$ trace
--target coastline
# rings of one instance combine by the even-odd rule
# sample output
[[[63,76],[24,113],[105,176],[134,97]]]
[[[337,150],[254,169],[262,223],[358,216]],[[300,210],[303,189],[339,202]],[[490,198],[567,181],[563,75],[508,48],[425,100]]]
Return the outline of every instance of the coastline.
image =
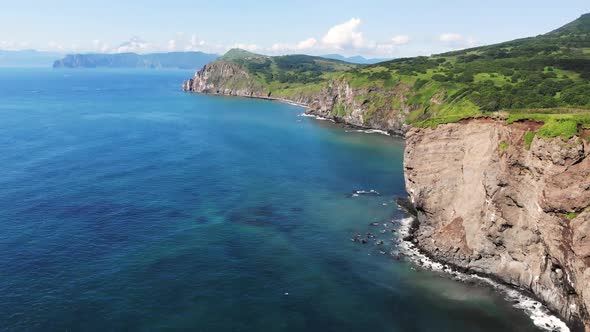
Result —
[[[505,283],[498,276],[481,273],[434,258],[415,241],[414,233],[419,228],[416,217],[411,217],[412,221],[408,223],[406,233],[400,228],[400,239],[403,244],[402,248],[409,260],[417,267],[443,273],[448,277],[464,282],[479,282],[502,292],[507,300],[512,302],[514,307],[525,312],[537,327],[544,330],[564,332],[577,331],[576,326],[571,329],[559,315],[548,308],[546,303],[539,299],[533,294],[517,286]],[[376,133],[405,139],[405,135],[376,129],[357,126],[335,119],[304,112],[297,116],[309,117],[323,121],[329,121],[341,125],[346,128],[351,128],[346,132],[361,132],[371,134]],[[220,93],[185,91],[186,92],[208,95],[232,97],[239,97],[280,102],[306,109],[308,104],[295,102],[287,99],[259,96],[231,95]]]
[[[221,93],[207,92],[201,92],[189,90],[184,90],[184,92],[195,94],[209,95],[213,96],[232,97],[254,99],[278,102],[298,107],[305,109],[305,111],[297,116],[313,118],[317,120],[328,121],[341,125],[345,128],[353,130],[347,130],[347,132],[359,132],[369,134],[378,134],[405,139],[405,136],[395,131],[388,131],[355,125],[342,121],[338,121],[338,119],[330,118],[325,117],[306,112],[308,104],[294,101],[282,98],[268,97],[260,96],[234,95]]]
[[[441,273],[450,278],[463,282],[476,282],[492,288],[502,293],[506,300],[510,301],[516,309],[524,311],[538,328],[548,331],[568,332],[572,331],[562,318],[556,313],[550,310],[544,302],[528,291],[506,283],[497,278],[496,276],[484,274],[443,261],[434,258],[415,241],[414,234],[418,228],[417,218],[398,204],[398,208],[406,211],[410,216],[401,220],[400,224],[399,235],[402,240],[400,246],[408,261],[412,262],[417,267]]]
[[[309,104],[301,103],[282,98],[268,97],[260,96],[234,95],[221,93],[207,92],[201,92],[189,90],[184,90],[184,92],[195,94],[211,95],[215,96],[236,97],[252,99],[258,99],[263,100],[274,101],[283,103],[303,108],[307,108]]]

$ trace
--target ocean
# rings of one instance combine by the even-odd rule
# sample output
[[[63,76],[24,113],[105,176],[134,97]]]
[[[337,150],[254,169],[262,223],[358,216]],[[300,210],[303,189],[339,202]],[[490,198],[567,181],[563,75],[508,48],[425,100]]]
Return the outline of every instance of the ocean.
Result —
[[[405,196],[402,162],[404,143],[400,138],[359,132],[328,122],[300,116],[304,109],[278,102],[182,93],[180,84],[193,72],[176,70],[90,70],[0,69],[0,331],[455,331],[538,331],[528,316],[492,288],[473,282],[460,282],[436,272],[424,270],[398,257],[400,221],[407,217],[396,207],[395,198]]]

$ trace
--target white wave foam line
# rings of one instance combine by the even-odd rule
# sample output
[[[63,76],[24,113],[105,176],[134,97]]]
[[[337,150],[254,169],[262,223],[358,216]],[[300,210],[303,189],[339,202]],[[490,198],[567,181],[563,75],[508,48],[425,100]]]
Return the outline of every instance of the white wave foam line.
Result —
[[[381,194],[377,191],[373,189],[369,189],[371,190],[366,191],[368,190],[356,190],[355,193],[358,194],[372,194],[379,195]]]
[[[361,129],[357,130],[358,133],[373,134],[377,134],[391,136],[389,133],[384,130],[374,129]]]
[[[456,279],[461,281],[476,280],[486,283],[495,289],[501,291],[504,295],[506,299],[514,303],[513,306],[524,311],[531,319],[536,326],[544,330],[548,331],[571,332],[564,322],[550,312],[542,303],[527,296],[516,290],[485,277],[478,276],[477,274],[467,274],[453,270],[448,265],[433,261],[425,255],[421,253],[415,245],[409,241],[401,241],[400,247],[405,255],[413,262],[426,269],[449,274]],[[401,226],[398,231],[400,238],[404,238],[405,236],[409,235],[413,218],[405,218],[400,221]]]
[[[373,129],[359,129],[357,130],[347,130],[347,132],[357,132],[371,134],[380,134],[384,135],[391,136],[389,133],[383,130]]]
[[[315,119],[325,121],[336,122],[332,119],[331,119],[315,115],[311,114],[303,113],[301,114],[298,115],[298,116],[314,118]]]
[[[303,107],[301,108],[306,108],[307,106],[306,104],[300,103],[297,102],[284,99],[276,98],[278,99],[272,99],[278,101],[294,106]]]

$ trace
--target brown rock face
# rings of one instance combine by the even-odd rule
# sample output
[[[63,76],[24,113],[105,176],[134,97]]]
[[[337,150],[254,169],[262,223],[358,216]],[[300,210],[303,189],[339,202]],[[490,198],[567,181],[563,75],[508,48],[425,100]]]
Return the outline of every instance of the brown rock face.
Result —
[[[345,80],[335,80],[329,83],[319,92],[313,89],[290,93],[288,96],[277,94],[261,84],[244,69],[235,63],[223,61],[216,61],[206,65],[191,78],[183,83],[183,91],[276,100],[293,103],[307,107],[306,113],[365,128],[379,129],[393,133],[403,135],[408,128],[404,122],[410,112],[419,106],[411,106],[406,104],[409,88],[401,84],[391,89],[365,88],[354,89]]]
[[[239,66],[230,62],[214,62],[204,66],[201,70],[197,72],[193,78],[188,80],[183,83],[183,90],[185,91],[229,95],[249,97],[256,97],[263,98],[268,97],[268,92],[259,84],[255,80],[251,79],[250,75]]]
[[[403,135],[409,127],[405,123],[406,118],[415,107],[406,104],[409,89],[405,86],[400,84],[392,89],[366,88],[352,88],[346,80],[334,80],[319,92],[309,104],[306,113],[311,114],[361,127],[376,129]],[[396,106],[391,105],[396,100]]]
[[[408,132],[404,162],[407,192],[418,211],[419,227],[415,234],[421,248],[437,259],[482,273],[492,275],[503,281],[531,292],[559,314],[576,330],[590,331],[590,207],[590,162],[588,142],[575,137],[569,140],[535,138],[529,150],[524,148],[523,136],[534,124],[507,125],[491,120],[472,120],[462,123],[441,125],[436,129],[412,129]]]
[[[263,86],[241,67],[231,62],[217,61],[206,65],[191,78],[183,83],[183,91],[196,92],[208,94],[214,94],[273,100],[282,101],[297,104],[301,106],[305,106],[311,101],[312,97],[304,94],[294,95],[289,98],[285,98],[273,96],[271,92]]]

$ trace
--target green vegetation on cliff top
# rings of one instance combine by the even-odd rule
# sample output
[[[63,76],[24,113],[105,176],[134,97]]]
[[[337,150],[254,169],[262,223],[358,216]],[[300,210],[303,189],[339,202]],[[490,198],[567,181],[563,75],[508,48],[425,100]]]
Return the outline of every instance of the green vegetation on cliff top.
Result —
[[[253,53],[239,49],[232,49],[222,56],[216,61],[230,61],[240,65],[248,71],[253,74],[263,83],[267,86],[273,86],[277,89],[283,89],[295,84],[300,84],[319,83],[333,77],[329,74],[337,73],[341,73],[360,66],[338,60],[306,55],[267,56]]]
[[[216,61],[232,62],[239,65],[251,74],[257,84],[263,87],[275,97],[295,100],[300,96],[316,96],[328,82],[345,72],[358,67],[359,65],[332,59],[306,55],[265,56],[240,49],[231,49]]]
[[[539,136],[555,136],[570,137],[574,128],[590,126],[590,14],[585,14],[578,19],[560,28],[546,34],[502,43],[425,57],[403,58],[367,66],[354,65],[345,62],[304,55],[293,55],[272,57],[255,54],[241,50],[231,50],[217,61],[231,61],[242,66],[255,76],[259,82],[275,95],[289,96],[289,91],[319,90],[331,80],[344,80],[353,88],[363,92],[356,98],[368,108],[367,117],[371,117],[372,109],[395,108],[410,111],[406,122],[415,126],[435,126],[442,123],[455,122],[463,118],[504,114],[509,122],[527,119],[542,121],[547,124],[538,131]],[[345,114],[346,110],[339,109],[338,114]],[[403,93],[386,93],[392,91],[403,91]]]

